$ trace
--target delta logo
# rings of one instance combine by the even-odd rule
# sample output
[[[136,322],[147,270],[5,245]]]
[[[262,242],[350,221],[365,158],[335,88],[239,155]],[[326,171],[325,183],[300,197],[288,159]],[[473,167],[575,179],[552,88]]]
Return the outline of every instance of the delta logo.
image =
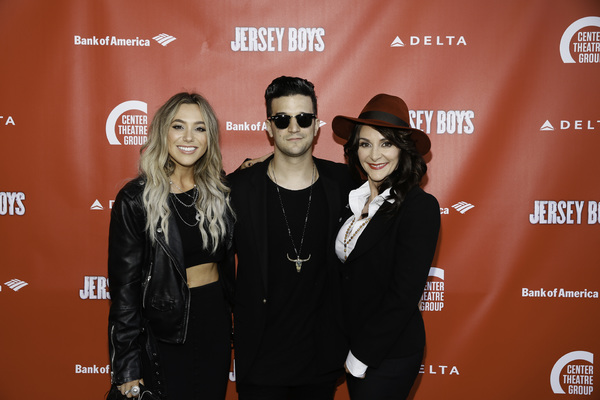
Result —
[[[409,46],[467,46],[466,38],[463,36],[446,35],[448,36],[410,36],[408,42],[407,42]],[[396,36],[394,40],[391,42],[390,47],[395,48],[399,48],[406,47],[405,42],[399,37],[401,36]]]
[[[101,200],[96,199],[92,204],[90,207],[90,210],[93,211],[103,211],[105,210],[105,206],[99,201]],[[112,207],[114,203],[114,198],[113,200],[109,200],[108,205],[108,209],[112,209]]]
[[[587,120],[561,120],[553,124],[550,120],[546,120],[540,127],[540,132],[554,132],[558,131],[567,132],[576,132],[581,133],[585,132],[590,133],[595,133],[600,131],[600,119],[593,120],[592,118]]]
[[[589,16],[580,19],[572,23],[564,32],[561,38],[560,45],[560,55],[564,64],[600,64],[600,17],[596,16]]]
[[[138,37],[132,38],[123,38],[108,35],[104,37],[99,37],[95,36],[90,37],[86,37],[78,35],[74,35],[74,46],[98,46],[121,47],[149,47],[151,43],[150,39],[146,39]],[[164,47],[177,39],[175,37],[165,33],[163,33],[151,38],[156,42]]]

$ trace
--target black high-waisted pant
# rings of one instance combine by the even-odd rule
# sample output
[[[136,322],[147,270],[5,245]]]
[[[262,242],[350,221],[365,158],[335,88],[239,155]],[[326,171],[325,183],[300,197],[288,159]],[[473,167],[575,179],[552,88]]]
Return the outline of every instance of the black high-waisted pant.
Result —
[[[169,344],[158,341],[159,357],[165,383],[168,400],[196,399],[209,400],[224,400],[226,394],[231,356],[231,318],[221,283],[217,281],[213,283],[191,289],[190,312],[186,342],[182,344]]]

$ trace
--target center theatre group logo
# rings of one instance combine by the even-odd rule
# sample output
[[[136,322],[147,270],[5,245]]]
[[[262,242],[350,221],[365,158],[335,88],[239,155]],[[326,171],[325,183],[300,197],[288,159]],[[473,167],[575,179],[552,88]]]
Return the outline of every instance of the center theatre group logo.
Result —
[[[302,27],[298,28],[294,27],[235,27],[234,40],[231,41],[230,47],[233,52],[282,52],[286,43],[285,49],[289,52],[323,52],[325,48],[325,43],[323,38],[325,35],[325,29],[321,27]]]
[[[585,221],[589,225],[600,224],[600,202],[594,201],[572,200],[562,200],[558,201],[550,200],[535,200],[533,212],[529,216],[529,221],[531,224],[552,225],[561,225],[565,224],[570,225],[581,225]]]
[[[572,23],[563,33],[560,43],[560,53],[563,63],[596,64],[600,63],[600,17],[594,16],[588,16],[580,19]]]
[[[107,139],[111,145],[143,145],[147,140],[148,129],[147,104],[141,101],[132,100],[121,103],[112,110],[107,118],[105,130]]]
[[[594,358],[593,353],[585,351],[573,351],[561,357],[554,365],[551,371],[550,381],[552,390],[554,394],[571,394],[591,396],[594,390],[593,380],[594,372],[593,366]]]
[[[441,311],[444,307],[444,294],[445,290],[444,283],[444,270],[436,267],[431,267],[429,273],[429,278],[425,285],[424,291],[419,304],[419,309],[422,311]]]

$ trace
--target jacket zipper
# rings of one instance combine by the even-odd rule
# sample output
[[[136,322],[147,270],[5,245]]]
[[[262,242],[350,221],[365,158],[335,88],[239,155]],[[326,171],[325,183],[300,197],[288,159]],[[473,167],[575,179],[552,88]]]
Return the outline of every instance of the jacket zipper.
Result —
[[[163,249],[173,264],[175,269],[182,279],[186,286],[188,293],[186,305],[185,322],[184,333],[183,338],[183,342],[185,342],[187,338],[187,333],[189,321],[189,311],[191,299],[190,297],[189,288],[187,285],[187,279],[181,272],[179,268],[177,268],[177,262],[170,252],[166,245],[159,241],[159,244]]]
[[[152,275],[152,271],[153,263],[151,263],[150,266],[148,274],[143,285],[144,286],[142,300],[142,307],[145,308],[146,302],[146,298],[147,292]]]
[[[114,340],[114,330],[115,328],[113,324],[111,327],[111,342],[112,346],[111,363],[111,383],[114,383],[114,359],[116,350]]]

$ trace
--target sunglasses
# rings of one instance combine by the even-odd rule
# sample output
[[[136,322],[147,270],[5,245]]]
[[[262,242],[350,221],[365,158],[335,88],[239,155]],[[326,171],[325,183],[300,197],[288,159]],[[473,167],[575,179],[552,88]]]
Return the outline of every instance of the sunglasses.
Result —
[[[279,114],[269,117],[268,120],[273,121],[278,129],[285,129],[289,127],[290,121],[292,117],[296,119],[297,124],[302,128],[308,128],[316,117],[316,115],[311,113],[301,113],[297,115],[292,116],[285,114]]]

